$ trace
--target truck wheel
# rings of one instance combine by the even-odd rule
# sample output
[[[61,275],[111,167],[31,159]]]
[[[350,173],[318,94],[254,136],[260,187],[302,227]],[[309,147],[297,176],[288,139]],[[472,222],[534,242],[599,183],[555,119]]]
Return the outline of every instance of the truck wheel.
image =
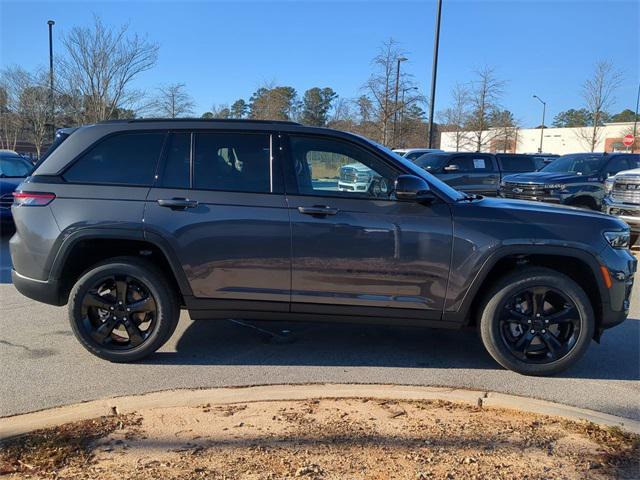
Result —
[[[532,267],[507,275],[499,280],[484,298],[480,321],[480,331],[483,344],[492,357],[504,367],[522,374],[542,376],[558,373],[573,365],[585,352],[594,334],[595,322],[592,306],[586,294],[578,284],[564,274],[547,268]]]
[[[106,261],[93,267],[78,280],[70,293],[68,310],[70,323],[75,336],[88,351],[101,358],[114,362],[130,362],[142,359],[154,352],[168,340],[176,328],[180,313],[177,299],[165,277],[153,264],[135,257],[118,257]]]

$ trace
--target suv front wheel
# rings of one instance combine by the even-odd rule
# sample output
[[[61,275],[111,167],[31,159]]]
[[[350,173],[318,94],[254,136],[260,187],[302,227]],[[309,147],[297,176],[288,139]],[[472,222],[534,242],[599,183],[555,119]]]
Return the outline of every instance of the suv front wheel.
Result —
[[[151,263],[135,257],[117,257],[94,266],[77,281],[70,294],[69,301],[69,317],[72,329],[76,337],[88,351],[101,358],[114,362],[132,362],[143,358],[154,352],[166,342],[175,330],[179,316],[179,308],[177,300],[164,275]]]
[[[483,343],[492,357],[504,367],[526,375],[551,375],[564,370],[576,362],[585,352],[594,334],[595,322],[592,306],[584,290],[570,278],[559,272],[546,268],[530,267],[508,275],[499,280],[486,296],[480,320],[480,331]]]

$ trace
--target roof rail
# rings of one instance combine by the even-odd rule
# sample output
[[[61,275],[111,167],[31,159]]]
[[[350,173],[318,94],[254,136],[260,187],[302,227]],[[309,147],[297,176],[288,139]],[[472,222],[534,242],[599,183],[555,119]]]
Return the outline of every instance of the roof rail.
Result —
[[[101,121],[100,124],[119,123],[134,123],[157,122],[192,122],[215,123],[245,123],[268,124],[302,125],[300,123],[291,121],[277,120],[238,119],[214,119],[192,118],[142,118],[140,119],[132,119],[110,120]]]

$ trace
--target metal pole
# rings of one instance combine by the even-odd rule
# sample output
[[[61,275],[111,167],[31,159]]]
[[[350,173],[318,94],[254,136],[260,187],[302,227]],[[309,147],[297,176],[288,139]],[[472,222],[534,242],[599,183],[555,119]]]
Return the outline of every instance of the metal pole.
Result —
[[[434,121],[433,123],[436,87],[439,41],[440,32],[441,16],[442,0],[438,0],[437,2],[436,25],[435,30],[434,47],[431,88],[429,121],[428,132],[428,147],[433,149],[433,129]]]
[[[540,145],[538,151],[538,153],[542,153],[543,144],[543,140],[545,124],[546,104],[546,102],[541,99],[536,95],[533,95],[533,98],[535,98],[543,104],[542,124],[541,127]]]
[[[53,142],[55,135],[55,129],[54,106],[54,88],[53,65],[53,49],[52,32],[52,28],[55,23],[53,20],[48,20],[49,42],[49,56],[50,70],[49,74],[50,80],[50,94],[49,92],[50,114],[51,136]]]
[[[635,152],[636,139],[637,127],[638,114],[640,101],[640,84],[639,82],[638,90],[636,106],[634,119],[633,132],[634,142],[631,147],[631,153]]]
[[[399,86],[400,67],[400,63],[407,59],[403,57],[397,58],[397,69],[395,87],[395,95],[394,110],[393,127],[393,131],[392,144],[393,148],[396,148],[396,139],[397,117],[397,113]]]

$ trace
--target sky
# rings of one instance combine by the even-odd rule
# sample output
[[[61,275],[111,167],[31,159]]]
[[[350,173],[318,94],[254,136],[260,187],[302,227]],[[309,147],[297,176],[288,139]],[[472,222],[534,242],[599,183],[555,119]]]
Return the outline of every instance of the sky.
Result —
[[[229,104],[239,98],[247,99],[264,83],[293,86],[301,96],[307,88],[331,86],[341,97],[356,98],[372,70],[371,61],[383,41],[394,38],[407,53],[402,69],[411,74],[424,94],[430,90],[436,0],[410,1],[180,1],[18,1],[0,0],[0,69],[16,64],[28,69],[48,66],[48,19],[54,19],[54,55],[61,50],[61,36],[75,27],[91,24],[94,14],[115,28],[123,24],[160,46],[158,64],[135,80],[135,86],[152,94],[161,84],[184,83],[195,101],[197,116],[210,109],[213,104]],[[536,126],[541,122],[541,104],[531,97],[534,93],[547,102],[547,125],[557,112],[581,106],[580,88],[598,60],[609,59],[625,77],[617,92],[613,112],[635,107],[640,73],[640,1],[531,1],[523,0],[483,1],[443,0],[436,106],[436,112],[448,106],[453,85],[473,80],[474,71],[484,66],[493,66],[498,77],[507,82],[502,102],[526,128]]]

